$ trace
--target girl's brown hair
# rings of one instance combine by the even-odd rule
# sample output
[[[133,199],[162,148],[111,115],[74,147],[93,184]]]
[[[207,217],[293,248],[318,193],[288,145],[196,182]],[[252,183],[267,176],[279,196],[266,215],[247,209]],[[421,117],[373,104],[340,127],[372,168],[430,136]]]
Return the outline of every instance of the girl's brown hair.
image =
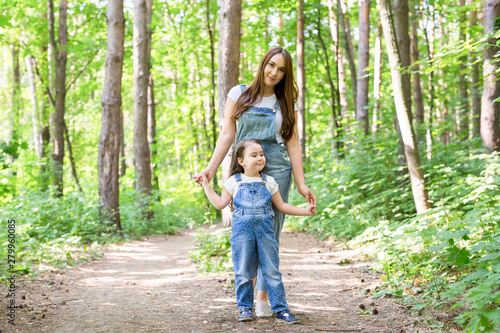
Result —
[[[293,135],[296,122],[294,106],[298,96],[298,91],[293,72],[293,62],[289,53],[286,49],[279,47],[272,47],[265,55],[259,65],[256,76],[252,83],[248,86],[238,99],[236,103],[235,109],[231,117],[233,120],[237,120],[250,106],[260,103],[262,100],[264,92],[264,70],[271,58],[277,54],[281,54],[285,60],[285,72],[283,77],[279,83],[274,87],[276,97],[280,105],[283,120],[282,127],[282,136],[285,141],[289,140]]]
[[[243,159],[246,148],[252,144],[256,144],[261,145],[261,142],[257,139],[247,139],[239,142],[236,146],[233,151],[231,162],[230,171],[229,177],[230,177],[238,173],[244,173],[244,170],[242,166],[238,163],[238,159],[241,158]]]
[[[239,142],[234,149],[232,155],[229,178],[230,177],[238,173],[243,173],[244,171],[243,167],[238,163],[238,158],[243,158],[246,148],[252,144],[257,144],[261,145],[261,142],[257,139],[247,139]],[[231,212],[234,210],[233,197],[230,201],[229,205]]]

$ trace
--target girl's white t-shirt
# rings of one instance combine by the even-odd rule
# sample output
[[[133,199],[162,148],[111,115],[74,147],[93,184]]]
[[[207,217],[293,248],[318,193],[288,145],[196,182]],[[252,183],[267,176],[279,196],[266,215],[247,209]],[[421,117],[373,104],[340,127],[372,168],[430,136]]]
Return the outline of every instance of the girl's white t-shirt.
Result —
[[[283,142],[282,135],[282,115],[281,110],[278,110],[275,115],[276,129],[276,139],[278,143]],[[264,107],[268,108],[273,109],[277,99],[275,93],[271,96],[267,97],[263,97],[262,101],[254,106],[259,107]],[[236,103],[242,92],[240,87],[242,86],[238,85],[229,90],[228,96]],[[295,105],[295,111],[297,108]]]
[[[223,183],[224,189],[225,187],[234,199],[236,195],[239,187],[239,186],[236,180],[235,175],[233,175],[227,180]],[[272,176],[266,175],[266,187],[270,192],[272,196],[279,190],[279,186],[275,180]],[[262,182],[262,177],[249,177],[243,174],[240,174],[242,179],[242,183]]]

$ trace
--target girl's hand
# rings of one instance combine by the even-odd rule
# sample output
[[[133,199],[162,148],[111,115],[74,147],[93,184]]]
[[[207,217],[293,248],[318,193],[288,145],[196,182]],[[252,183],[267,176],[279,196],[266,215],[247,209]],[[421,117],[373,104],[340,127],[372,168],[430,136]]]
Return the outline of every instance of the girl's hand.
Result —
[[[216,172],[211,170],[207,168],[205,169],[196,175],[193,176],[194,181],[198,184],[198,185],[203,186],[203,176],[204,178],[204,175],[209,183],[212,179],[215,173]]]
[[[308,216],[312,216],[316,214],[316,207],[312,205],[310,205],[306,207],[307,214]]]
[[[204,189],[207,185],[211,184],[210,183],[207,178],[203,173],[202,176],[202,185],[201,185]]]
[[[309,204],[315,207],[316,207],[316,199],[314,195],[310,189],[304,184],[297,188],[299,193],[304,197]]]

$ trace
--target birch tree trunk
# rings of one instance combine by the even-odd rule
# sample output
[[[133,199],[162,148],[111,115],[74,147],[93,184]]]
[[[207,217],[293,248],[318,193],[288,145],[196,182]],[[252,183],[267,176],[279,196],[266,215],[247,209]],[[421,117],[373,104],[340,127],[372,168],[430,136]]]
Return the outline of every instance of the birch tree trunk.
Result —
[[[134,0],[133,46],[134,72],[134,154],[135,176],[136,180],[135,187],[138,192],[147,197],[151,195],[152,186],[151,181],[151,157],[149,148],[147,131],[148,127],[148,107],[147,103],[149,71],[148,70],[148,59],[147,50],[148,46],[146,4],[146,0]],[[143,201],[142,206],[146,219],[152,218],[152,212],[147,208],[147,204]]]
[[[358,55],[358,70],[357,83],[356,106],[356,116],[358,124],[358,129],[362,131],[364,135],[368,135],[369,124],[368,113],[368,98],[369,80],[367,68],[369,63],[369,32],[370,26],[369,22],[370,6],[371,0],[358,0],[359,8],[359,32]]]
[[[53,157],[54,163],[54,184],[57,197],[63,197],[63,172],[64,150],[64,125],[66,88],[65,84],[66,74],[67,50],[67,0],[60,0],[59,5],[59,17],[58,40],[56,44],[54,30],[50,35],[52,47],[56,54],[55,96],[55,111],[53,115],[54,133],[53,139],[54,147]],[[53,26],[54,23],[53,10],[51,20]],[[53,0],[49,0],[51,4]]]
[[[304,58],[305,54],[304,49],[305,49],[304,32],[305,19],[304,12],[304,0],[299,0],[297,10],[297,79],[297,83],[299,90],[298,103],[297,132],[299,144],[302,152],[302,156],[305,157],[305,91],[306,87],[305,78],[305,62]]]
[[[219,117],[220,125],[224,116],[224,110],[228,92],[233,87],[238,84],[239,64],[240,35],[241,23],[241,0],[222,0],[220,10],[219,52],[218,57],[218,75]],[[231,148],[222,163],[222,180],[224,181],[228,178],[232,151]],[[230,210],[227,206],[222,212],[222,220],[223,226],[227,226],[231,225],[231,214]]]
[[[490,151],[500,151],[500,127],[499,129],[500,104],[497,100],[500,96],[500,81],[496,79],[495,72],[499,70],[499,65],[494,56],[500,51],[500,49],[497,45],[498,39],[491,36],[498,31],[498,26],[495,25],[495,21],[500,17],[500,0],[486,0],[484,9],[485,21],[485,34],[489,35],[487,40],[488,44],[485,48],[485,53],[483,69],[483,74],[484,80],[483,87],[483,91],[481,103],[481,119],[480,130],[483,144]]]
[[[408,167],[413,195],[416,208],[417,214],[421,214],[430,208],[429,199],[425,184],[416,137],[413,128],[410,117],[410,113],[405,102],[406,98],[402,75],[400,71],[401,66],[402,66],[392,17],[390,0],[377,0],[380,11],[385,41],[387,48],[394,92],[394,97],[398,121],[401,131],[408,163]]]
[[[119,207],[119,169],[120,143],[122,130],[121,111],[121,105],[122,101],[121,94],[122,76],[124,52],[124,33],[125,21],[123,9],[123,0],[108,0],[107,11],[107,49],[105,63],[105,75],[101,100],[102,115],[98,151],[99,197],[99,205],[101,218],[114,224],[119,231],[121,227]]]
[[[472,136],[475,138],[480,136],[480,129],[481,107],[480,82],[479,71],[479,63],[476,61],[477,55],[474,51],[470,55],[472,64],[471,85],[472,112]],[[477,24],[477,9],[472,9],[470,17],[470,26],[472,27]],[[470,5],[472,6],[475,0],[470,0]]]

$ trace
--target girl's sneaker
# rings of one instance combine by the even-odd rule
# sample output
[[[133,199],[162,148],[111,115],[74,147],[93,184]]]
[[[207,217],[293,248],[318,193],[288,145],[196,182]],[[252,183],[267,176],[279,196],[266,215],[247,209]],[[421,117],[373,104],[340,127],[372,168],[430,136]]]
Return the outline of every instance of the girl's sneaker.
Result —
[[[257,318],[258,317],[272,317],[272,313],[273,315],[270,305],[265,301],[256,301],[256,305],[255,310]]]
[[[282,322],[288,324],[297,324],[301,321],[288,311],[288,309],[277,313],[276,318],[275,320],[278,322]]]
[[[241,310],[240,311],[240,315],[239,320],[240,322],[245,321],[249,321],[253,320],[252,313],[250,309],[245,308]]]

